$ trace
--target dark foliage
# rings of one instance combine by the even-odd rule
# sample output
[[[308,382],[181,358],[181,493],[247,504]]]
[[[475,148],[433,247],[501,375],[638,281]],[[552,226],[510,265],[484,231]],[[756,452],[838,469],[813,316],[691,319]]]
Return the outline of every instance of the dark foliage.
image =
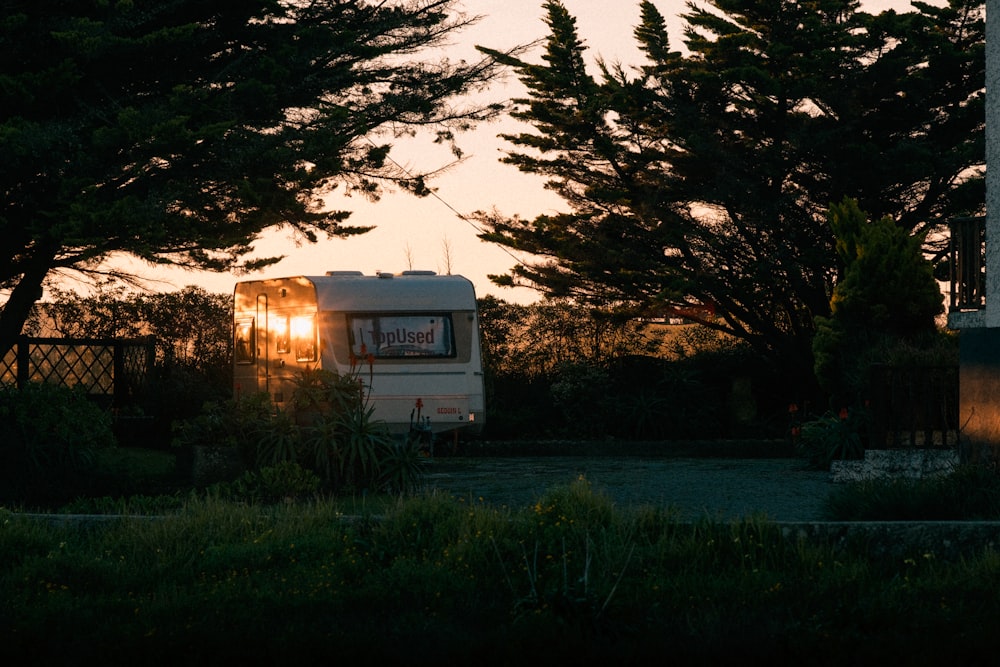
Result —
[[[541,176],[566,201],[567,211],[526,219],[483,213],[484,238],[539,257],[496,280],[529,284],[548,295],[566,297],[606,310],[661,314],[671,307],[709,306],[704,323],[739,337],[780,367],[789,385],[804,385],[812,380],[811,342],[815,316],[828,314],[830,293],[843,272],[826,215],[829,205],[852,196],[875,220],[888,216],[904,231],[918,236],[938,230],[950,215],[980,213],[983,207],[984,117],[984,8],[981,0],[952,0],[942,7],[917,2],[912,12],[868,14],[853,0],[822,1],[720,0],[690,4],[684,17],[686,55],[671,49],[664,19],[653,2],[641,2],[641,21],[634,34],[646,61],[636,68],[600,61],[596,78],[587,67],[584,44],[566,4],[552,0],[544,4],[549,32],[538,64],[486,50],[513,68],[529,91],[512,113],[532,130],[504,136],[513,146],[504,161],[518,169]]]
[[[453,104],[454,98],[484,86],[496,72],[489,57],[480,62],[448,61],[434,50],[476,18],[460,14],[453,0],[376,3],[346,0],[308,2],[169,0],[133,0],[129,2],[5,2],[0,9],[0,82],[0,191],[0,232],[5,240],[0,257],[0,285],[13,290],[0,317],[0,339],[15,336],[53,270],[107,274],[102,262],[114,253],[126,253],[144,261],[219,271],[257,268],[278,258],[247,258],[261,231],[283,227],[300,240],[349,236],[369,228],[345,225],[349,212],[324,210],[323,196],[339,185],[358,195],[375,198],[387,181],[419,195],[429,193],[424,175],[405,172],[388,159],[394,132],[432,127],[439,142],[452,143],[455,132],[494,114],[497,109]]]

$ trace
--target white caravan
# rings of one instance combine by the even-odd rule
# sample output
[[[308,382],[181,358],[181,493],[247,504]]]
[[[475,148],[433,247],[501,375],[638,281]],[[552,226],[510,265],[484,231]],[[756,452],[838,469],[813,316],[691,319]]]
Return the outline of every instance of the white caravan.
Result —
[[[355,370],[364,383],[376,419],[384,421],[394,433],[406,433],[414,426],[437,433],[462,428],[481,428],[484,417],[484,397],[477,306],[473,285],[465,277],[418,271],[367,276],[355,271],[334,271],[322,276],[303,276],[238,282],[234,294],[234,391],[237,396],[265,391],[279,408],[291,399],[295,378],[306,370],[326,369],[343,375]]]

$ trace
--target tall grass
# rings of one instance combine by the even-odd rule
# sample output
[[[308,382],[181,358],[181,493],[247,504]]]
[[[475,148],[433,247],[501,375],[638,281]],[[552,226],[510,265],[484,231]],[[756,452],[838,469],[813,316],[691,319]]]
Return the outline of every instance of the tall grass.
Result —
[[[670,510],[648,507],[620,508],[582,480],[553,489],[524,508],[500,508],[439,493],[392,501],[371,514],[347,515],[336,501],[260,506],[237,505],[214,498],[191,498],[178,513],[157,519],[123,518],[75,528],[48,524],[0,511],[0,660],[5,664],[283,664],[590,664],[613,661],[617,664],[711,664],[736,658],[751,663],[763,658],[819,664],[910,658],[923,665],[938,660],[964,665],[998,648],[993,625],[1000,616],[1000,556],[991,550],[953,563],[924,550],[883,560],[845,548],[783,537],[779,527],[757,517],[733,523],[680,523]]]
[[[828,496],[824,504],[825,513],[830,519],[850,521],[874,521],[995,520],[1000,519],[1000,476],[995,471],[979,465],[966,465],[946,475],[916,479],[901,478],[872,480],[847,484],[838,487]]]

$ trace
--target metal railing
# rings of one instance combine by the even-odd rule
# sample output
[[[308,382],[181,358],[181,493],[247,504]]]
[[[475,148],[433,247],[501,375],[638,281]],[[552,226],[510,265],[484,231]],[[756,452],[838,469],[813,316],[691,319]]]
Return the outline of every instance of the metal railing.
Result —
[[[869,449],[888,449],[904,447],[925,447],[946,448],[957,447],[959,443],[959,369],[957,365],[923,366],[907,366],[876,364],[870,368],[870,411],[872,416]]]
[[[950,297],[949,312],[955,312],[984,309],[985,305],[985,218],[981,216],[953,218],[950,222]]]

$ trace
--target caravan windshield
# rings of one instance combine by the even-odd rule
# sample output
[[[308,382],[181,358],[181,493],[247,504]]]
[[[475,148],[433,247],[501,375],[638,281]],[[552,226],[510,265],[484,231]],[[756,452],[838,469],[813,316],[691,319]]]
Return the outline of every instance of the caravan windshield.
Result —
[[[427,314],[366,314],[348,315],[347,322],[350,333],[351,352],[359,358],[371,353],[376,358],[449,358],[455,356],[455,350],[451,315],[446,313]]]

